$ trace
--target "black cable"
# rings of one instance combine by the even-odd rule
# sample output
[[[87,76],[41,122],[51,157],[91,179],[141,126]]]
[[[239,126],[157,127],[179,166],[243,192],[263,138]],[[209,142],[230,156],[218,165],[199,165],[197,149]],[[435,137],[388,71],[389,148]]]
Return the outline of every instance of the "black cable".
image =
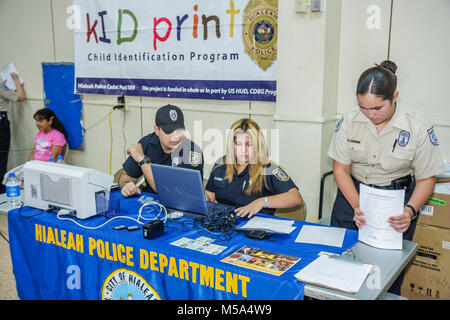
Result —
[[[0,232],[0,235],[4,240],[5,238],[5,242],[6,240],[9,244],[9,240]]]
[[[25,202],[21,201],[21,206],[19,208],[17,213],[18,213],[20,217],[25,218],[31,218],[42,214],[48,212],[53,210],[51,209],[43,210],[33,215],[27,216],[22,215],[21,212],[22,207],[23,209],[24,203]]]
[[[231,240],[231,236],[236,230],[235,224],[236,222],[236,214],[228,212],[226,215],[222,214],[226,211],[220,210],[219,213],[213,211],[213,214],[206,217],[198,218],[194,219],[194,226],[199,234],[201,234],[201,231],[205,231],[211,234],[216,236],[217,240],[227,241]]]

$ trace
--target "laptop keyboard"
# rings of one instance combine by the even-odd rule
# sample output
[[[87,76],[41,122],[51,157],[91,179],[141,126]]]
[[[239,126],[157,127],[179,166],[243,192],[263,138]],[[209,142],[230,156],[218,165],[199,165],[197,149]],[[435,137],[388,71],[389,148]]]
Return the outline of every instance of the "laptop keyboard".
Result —
[[[236,208],[233,206],[219,203],[213,202],[209,202],[208,200],[207,204],[208,210],[209,215],[220,215],[225,214],[229,212],[234,210]]]

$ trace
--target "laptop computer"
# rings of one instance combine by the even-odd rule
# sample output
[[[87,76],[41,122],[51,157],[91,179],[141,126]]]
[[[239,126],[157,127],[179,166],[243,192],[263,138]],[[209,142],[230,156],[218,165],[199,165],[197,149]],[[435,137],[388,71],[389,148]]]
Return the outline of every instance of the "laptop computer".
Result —
[[[164,205],[169,212],[176,211],[182,212],[184,216],[193,218],[204,217],[212,215],[222,216],[229,212],[233,211],[236,207],[229,205],[206,201],[204,190],[201,177],[200,171],[192,169],[155,164],[151,164],[154,179],[161,205]]]

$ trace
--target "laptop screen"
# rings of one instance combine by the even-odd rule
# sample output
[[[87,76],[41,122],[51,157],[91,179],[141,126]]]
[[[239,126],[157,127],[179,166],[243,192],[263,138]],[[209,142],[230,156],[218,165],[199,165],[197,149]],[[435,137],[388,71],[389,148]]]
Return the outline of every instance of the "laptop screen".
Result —
[[[191,169],[155,164],[151,164],[154,179],[158,194],[161,204],[168,208],[204,215],[208,215],[207,205],[200,171]]]

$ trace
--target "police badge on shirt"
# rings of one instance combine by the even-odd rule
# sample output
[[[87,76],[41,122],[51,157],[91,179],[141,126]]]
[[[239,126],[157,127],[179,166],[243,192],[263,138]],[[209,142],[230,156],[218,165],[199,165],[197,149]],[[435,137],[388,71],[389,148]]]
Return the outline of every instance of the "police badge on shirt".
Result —
[[[198,166],[201,162],[201,154],[199,152],[191,151],[190,150],[189,157],[189,161],[190,165],[194,167]]]

